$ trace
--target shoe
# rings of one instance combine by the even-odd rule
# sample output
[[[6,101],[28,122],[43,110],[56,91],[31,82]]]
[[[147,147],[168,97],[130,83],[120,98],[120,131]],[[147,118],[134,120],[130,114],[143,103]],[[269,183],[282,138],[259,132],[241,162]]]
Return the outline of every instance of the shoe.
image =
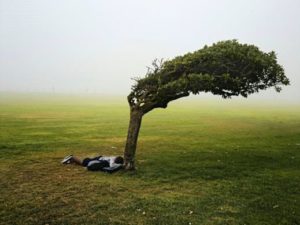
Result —
[[[73,157],[73,155],[69,155],[65,157],[61,162],[63,164],[67,164],[71,163],[71,161]]]

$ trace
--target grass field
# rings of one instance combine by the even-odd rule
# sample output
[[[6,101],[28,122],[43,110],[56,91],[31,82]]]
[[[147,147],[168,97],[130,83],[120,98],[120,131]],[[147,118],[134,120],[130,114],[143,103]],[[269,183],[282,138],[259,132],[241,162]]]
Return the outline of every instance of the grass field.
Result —
[[[292,225],[300,224],[300,106],[263,103],[254,103],[250,101],[215,100],[209,101],[190,99],[174,102],[165,110],[155,110],[144,117],[139,140],[137,155],[137,171],[128,173],[121,171],[111,175],[99,172],[88,172],[83,168],[70,165],[64,166],[59,163],[65,155],[72,153],[81,157],[92,156],[99,154],[122,154],[129,119],[127,102],[117,98],[66,96],[5,95],[1,94],[0,102],[0,225],[86,224],[143,225],[167,224],[174,225],[204,224],[209,225],[216,224],[277,225],[281,224]]]

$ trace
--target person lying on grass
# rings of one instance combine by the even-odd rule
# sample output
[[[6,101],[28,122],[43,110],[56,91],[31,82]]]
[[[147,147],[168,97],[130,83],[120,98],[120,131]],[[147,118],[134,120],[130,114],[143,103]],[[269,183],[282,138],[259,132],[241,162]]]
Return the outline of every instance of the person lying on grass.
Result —
[[[88,170],[93,171],[94,171],[115,172],[123,167],[124,160],[123,157],[119,156],[99,156],[92,158],[86,158],[82,160],[76,156],[70,155],[64,158],[61,163],[64,164],[73,164],[80,165],[87,168]]]

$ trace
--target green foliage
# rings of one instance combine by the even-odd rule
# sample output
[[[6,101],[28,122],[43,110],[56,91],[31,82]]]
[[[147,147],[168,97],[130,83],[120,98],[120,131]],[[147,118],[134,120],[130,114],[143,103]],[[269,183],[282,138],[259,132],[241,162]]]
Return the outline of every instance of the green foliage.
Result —
[[[216,95],[220,95],[224,98],[240,95],[246,97],[250,94],[263,90],[269,87],[275,87],[276,91],[281,91],[280,85],[288,85],[290,80],[285,76],[283,68],[277,62],[276,54],[273,51],[269,53],[265,53],[259,50],[259,48],[253,45],[241,44],[234,40],[229,40],[216,43],[209,47],[206,46],[200,50],[163,62],[154,61],[152,70],[151,68],[144,78],[136,79],[136,84],[132,87],[132,91],[128,97],[129,104],[133,107],[140,109],[146,113],[156,107],[167,107],[168,102],[191,94],[198,94],[201,92],[210,92]]]

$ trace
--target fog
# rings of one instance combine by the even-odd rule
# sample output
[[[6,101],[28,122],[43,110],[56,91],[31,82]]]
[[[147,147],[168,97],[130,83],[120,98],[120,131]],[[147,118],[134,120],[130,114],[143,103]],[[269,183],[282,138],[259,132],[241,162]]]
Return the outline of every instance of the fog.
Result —
[[[125,95],[129,93],[132,82],[131,77],[142,76],[146,73],[146,66],[150,65],[152,60],[156,58],[170,59],[176,56],[201,48],[206,44],[210,44],[221,40],[236,39],[240,42],[258,45],[264,51],[274,50],[277,54],[279,63],[283,66],[291,82],[290,86],[284,87],[282,92],[278,94],[273,89],[262,92],[252,98],[300,102],[300,77],[298,73],[300,69],[300,20],[299,16],[300,0],[267,0],[263,1],[227,0],[220,1],[188,0],[183,1],[169,0],[160,1],[156,0],[147,1],[129,0],[125,1],[83,0],[0,0],[0,92],[39,92],[62,93],[93,93],[109,95]],[[201,95],[208,99],[212,95]]]

